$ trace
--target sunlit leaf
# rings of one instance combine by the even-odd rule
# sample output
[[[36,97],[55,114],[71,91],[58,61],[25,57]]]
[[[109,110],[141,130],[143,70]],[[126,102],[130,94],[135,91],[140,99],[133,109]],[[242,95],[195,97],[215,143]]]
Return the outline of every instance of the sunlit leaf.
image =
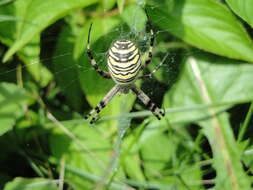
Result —
[[[252,46],[253,44],[248,34],[242,25],[228,9],[218,2],[209,0],[205,1],[201,0],[172,0],[162,4],[155,3],[154,7],[149,8],[148,11],[154,24],[160,27],[161,29],[169,32],[188,43],[203,50],[231,58],[245,60],[253,63],[253,51]]]
[[[253,66],[248,63],[244,63],[214,56],[211,56],[207,54],[200,54],[197,56],[191,57],[187,59],[185,64],[181,72],[180,80],[168,91],[164,98],[166,108],[170,105],[174,107],[187,106],[196,106],[202,104],[217,104],[227,102],[241,102],[250,101],[253,97],[253,85],[250,81],[252,76],[253,70]],[[186,112],[182,114],[176,114],[176,117],[172,117],[173,113],[169,114],[173,120],[191,120],[202,119],[207,117],[207,112],[203,111],[194,111],[190,112]],[[204,85],[207,91],[203,91],[199,85]],[[207,101],[207,94],[210,98],[210,102]],[[232,106],[233,104],[229,105]]]
[[[122,16],[122,19],[126,22],[133,32],[138,32],[142,31],[145,27],[146,20],[146,16],[144,11],[140,6],[136,5],[130,5],[125,8],[121,16]]]
[[[3,60],[6,61],[15,53],[32,39],[36,35],[38,34],[44,29],[48,26],[64,16],[74,9],[81,8],[92,4],[98,1],[96,0],[88,0],[84,1],[80,0],[65,1],[59,0],[35,0],[31,1],[21,0],[19,1],[15,1],[13,8],[19,4],[23,4],[22,10],[18,5],[17,12],[29,12],[29,14],[25,14],[20,17],[20,25],[17,32],[19,35],[12,47],[8,51],[5,55]]]
[[[186,106],[190,107],[202,104],[209,104],[214,105],[218,103],[230,101],[234,103],[253,99],[253,86],[251,82],[251,78],[253,71],[253,66],[250,64],[237,62],[218,57],[210,56],[205,54],[188,58],[181,73],[181,78],[171,91],[164,98],[166,106],[179,107]],[[183,121],[188,122],[193,121],[199,123],[203,128],[204,132],[210,142],[214,155],[214,166],[217,172],[216,183],[217,190],[221,187],[227,189],[249,189],[250,185],[249,180],[243,171],[240,161],[241,152],[238,148],[232,132],[231,127],[228,121],[228,116],[225,114],[214,116],[227,107],[223,107],[222,109],[210,108],[204,109],[200,111],[193,110],[175,114],[171,113],[166,116],[174,121]],[[214,118],[208,119],[211,115]]]
[[[251,0],[226,0],[226,1],[230,7],[234,12],[248,23],[253,29],[253,1]]]
[[[0,119],[1,123],[0,130],[0,135],[1,135],[12,129],[18,117],[22,116],[25,112],[24,107],[29,99],[28,96],[24,90],[13,84],[9,83],[0,83],[0,108],[1,106],[0,113]]]
[[[25,47],[23,48],[17,53],[20,59],[27,65],[23,66],[28,70],[35,80],[43,86],[47,85],[48,83],[52,78],[52,76],[48,69],[41,64],[39,56],[40,56],[40,37],[39,35],[35,35]],[[0,23],[0,39],[4,44],[8,46],[12,46],[14,43],[16,38],[19,38],[20,34],[20,28],[22,27],[22,23],[24,23],[19,19],[22,17],[26,14],[26,5],[20,1],[13,4],[9,4],[5,6],[0,7],[0,12],[4,13],[6,18],[7,17],[13,17],[13,20],[9,20],[5,22]],[[15,9],[16,6],[16,11]]]
[[[115,6],[113,5],[115,5],[117,0],[104,0],[102,1],[103,7],[103,11],[105,11],[109,10]]]
[[[16,178],[12,181],[7,183],[4,188],[4,190],[46,190],[56,190],[58,189],[56,183],[52,180],[40,178],[30,178],[32,179],[17,177],[19,178]]]
[[[246,190],[251,190],[250,186],[251,182],[249,177],[244,173],[243,167],[241,163],[241,152],[233,136],[233,132],[230,125],[229,120],[228,114],[224,113],[209,120],[203,121],[199,124],[203,126],[203,130],[211,145],[213,153],[214,159],[213,164],[216,170],[217,175],[215,179],[215,185],[216,189],[236,190],[240,190],[242,188]],[[209,110],[211,112],[213,111]]]
[[[78,170],[87,172],[100,176],[103,172],[109,162],[111,149],[111,145],[110,144],[103,134],[94,129],[87,125],[73,125],[65,125],[71,133],[75,135],[76,139],[70,139],[63,133],[58,130],[55,130],[50,137],[50,144],[52,151],[54,157],[60,162],[61,157],[65,159],[67,167],[78,168]],[[87,180],[82,179],[78,176],[68,172],[66,172],[66,180],[71,184],[77,189],[80,190],[84,188],[92,187],[92,183]],[[104,125],[100,127],[105,127]]]

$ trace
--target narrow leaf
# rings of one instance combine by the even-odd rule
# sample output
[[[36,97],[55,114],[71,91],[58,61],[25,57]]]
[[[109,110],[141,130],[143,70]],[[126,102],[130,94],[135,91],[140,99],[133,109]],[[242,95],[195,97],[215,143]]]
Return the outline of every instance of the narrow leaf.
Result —
[[[41,178],[30,178],[32,179],[17,177],[19,178],[16,178],[12,181],[7,183],[5,186],[4,190],[58,190],[56,183],[54,180],[50,180]]]
[[[202,104],[214,104],[229,101],[240,101],[244,99],[253,99],[253,85],[251,81],[253,70],[253,66],[250,64],[245,64],[216,57],[209,56],[205,54],[206,55],[192,57],[188,58],[180,79],[175,87],[165,96],[165,104],[173,106],[190,106]],[[243,170],[240,159],[241,153],[236,142],[226,113],[219,115],[220,109],[218,110],[214,108],[208,108],[201,111],[192,111],[175,114],[166,115],[173,120],[193,120],[203,127],[204,132],[212,148],[214,160],[214,164],[217,174],[215,187],[218,189],[235,190],[245,189],[246,190],[250,189],[250,183],[249,179]],[[207,118],[211,116],[211,120]]]

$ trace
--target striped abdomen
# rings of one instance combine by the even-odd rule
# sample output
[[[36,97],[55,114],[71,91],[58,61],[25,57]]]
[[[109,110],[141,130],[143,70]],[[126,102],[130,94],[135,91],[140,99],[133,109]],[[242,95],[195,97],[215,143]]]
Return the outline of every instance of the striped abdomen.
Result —
[[[113,44],[109,50],[107,61],[109,71],[112,77],[115,81],[116,82],[121,84],[133,82],[136,77],[138,74],[141,67],[141,63],[139,51],[135,44],[129,40],[118,40]]]

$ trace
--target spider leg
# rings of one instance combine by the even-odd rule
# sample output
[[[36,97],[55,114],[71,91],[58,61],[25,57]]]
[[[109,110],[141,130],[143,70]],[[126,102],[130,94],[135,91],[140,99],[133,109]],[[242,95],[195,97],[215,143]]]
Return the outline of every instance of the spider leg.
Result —
[[[109,73],[110,72],[102,71],[102,70],[98,68],[98,65],[95,60],[93,56],[92,51],[90,47],[90,35],[92,26],[92,22],[89,29],[88,37],[87,46],[87,54],[91,64],[95,70],[97,72],[103,77],[108,79],[112,77],[111,76]]]
[[[152,77],[157,70],[159,70],[164,63],[167,58],[169,54],[170,53],[167,53],[160,63],[161,64],[158,64],[154,70],[149,73],[142,76],[137,77],[137,79],[149,78],[153,78]]]
[[[150,36],[151,34],[150,40],[150,44],[148,53],[148,57],[146,61],[145,62],[143,67],[146,67],[151,61],[153,56],[152,54],[154,43],[155,37],[154,32],[152,28],[152,24],[149,16],[146,9],[145,8],[145,12],[147,17],[147,25],[150,29]]]
[[[152,112],[154,116],[156,116],[159,121],[163,115],[164,117],[165,115],[165,111],[162,109],[158,108],[144,92],[136,86],[134,85],[131,89],[137,96],[148,109]]]
[[[90,124],[92,124],[96,121],[98,120],[98,114],[104,107],[105,109],[105,107],[114,96],[119,92],[120,88],[118,85],[115,85],[106,95],[96,106],[95,108],[91,110],[89,114],[85,116],[85,119],[89,119],[87,118],[91,117]]]

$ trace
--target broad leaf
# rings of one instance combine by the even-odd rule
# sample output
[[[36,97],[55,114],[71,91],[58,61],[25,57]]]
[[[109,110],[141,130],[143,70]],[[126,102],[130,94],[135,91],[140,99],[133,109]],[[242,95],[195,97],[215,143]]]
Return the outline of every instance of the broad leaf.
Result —
[[[143,166],[145,175],[150,181],[154,181],[161,185],[170,185],[172,190],[178,188],[184,190],[192,189],[193,190],[199,190],[203,189],[203,185],[197,182],[201,180],[201,176],[202,172],[198,164],[199,156],[193,154],[193,146],[186,146],[194,143],[186,129],[179,126],[175,126],[171,128],[170,124],[166,120],[160,121],[154,120],[147,125],[144,132],[139,140],[138,146],[140,147],[141,157],[143,161]],[[195,183],[195,185],[191,185]]]
[[[234,12],[248,23],[253,29],[253,1],[251,0],[226,0],[226,1],[230,7]]]
[[[26,4],[22,3],[22,1],[18,1],[18,2],[10,4],[0,7],[0,12],[5,14],[5,17],[12,17],[15,19],[11,20],[5,20],[5,22],[0,22],[0,41],[6,45],[8,46],[12,46],[17,38],[19,38],[21,34],[20,34],[23,22],[19,19],[25,16],[26,14]],[[25,63],[25,67],[31,74],[36,81],[42,86],[44,86],[48,84],[48,83],[52,78],[52,76],[48,69],[41,64],[39,60],[40,52],[40,37],[39,35],[35,35],[25,47],[21,49],[18,53],[19,58]]]
[[[253,84],[251,82],[253,71],[253,66],[248,63],[244,63],[214,56],[211,56],[207,54],[200,54],[197,56],[187,58],[181,72],[180,79],[168,92],[164,97],[165,107],[171,106],[174,107],[187,106],[189,107],[194,106],[198,106],[202,104],[213,105],[225,103],[230,103],[230,107],[236,102],[240,103],[247,102],[253,99]],[[175,114],[176,118],[171,115],[174,113],[167,114],[172,116],[171,118],[175,121],[184,120],[185,121],[207,118],[206,111],[193,110],[190,112],[185,112],[182,114]],[[211,100],[209,103],[205,98],[207,93],[198,86],[203,84],[207,89]]]
[[[116,2],[116,0],[102,0],[103,11],[107,11],[111,9],[115,6]]]
[[[252,41],[240,22],[233,16],[231,12],[220,3],[216,1],[210,0],[172,0],[164,4],[155,3],[154,7],[147,9],[154,24],[159,26],[162,29],[169,32],[188,43],[203,50],[231,58],[245,60],[253,63],[253,56]]]
[[[124,10],[121,17],[128,25],[131,28],[132,32],[138,32],[142,31],[145,27],[146,20],[146,16],[144,11],[140,6],[136,5],[129,5],[131,6],[127,6]]]
[[[30,13],[28,14],[24,14],[18,18],[20,21],[20,26],[18,27],[18,31],[16,31],[19,35],[12,47],[8,51],[5,55],[3,60],[6,61],[15,53],[19,50],[26,44],[33,39],[33,37],[37,35],[44,29],[48,26],[64,16],[70,12],[74,9],[82,8],[98,1],[96,0],[88,0],[84,1],[80,0],[70,0],[72,1],[64,0],[18,0],[20,1],[15,1],[14,6],[17,4],[23,4],[23,8],[17,6],[17,12]]]
[[[29,99],[28,96],[24,90],[13,84],[9,83],[0,83],[0,108],[1,106],[0,113],[0,119],[1,123],[0,130],[0,136],[10,130],[11,130],[15,123],[17,118],[23,115],[25,111],[24,107]]]
[[[96,127],[101,127],[102,131],[100,132],[86,124],[82,125],[76,125],[68,124],[64,126],[67,127],[75,137],[75,139],[70,139],[58,130],[53,131],[52,135],[50,137],[50,144],[53,155],[60,163],[60,159],[65,159],[67,168],[74,168],[80,172],[87,172],[93,175],[100,177],[105,171],[111,157],[112,147],[109,141],[105,138],[106,132],[105,128],[108,128],[104,125],[99,125]],[[96,183],[75,174],[76,173],[66,171],[65,177],[69,184],[70,184],[78,190],[89,189]]]

